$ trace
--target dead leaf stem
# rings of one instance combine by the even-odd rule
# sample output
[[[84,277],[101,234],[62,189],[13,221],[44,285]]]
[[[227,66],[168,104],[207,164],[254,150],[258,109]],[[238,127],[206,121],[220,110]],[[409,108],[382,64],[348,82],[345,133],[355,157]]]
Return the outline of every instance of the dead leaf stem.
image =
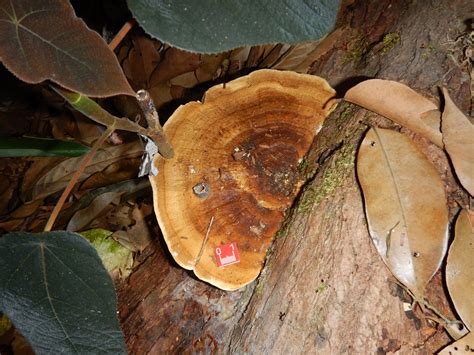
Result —
[[[102,145],[105,141],[115,129],[115,125],[113,123],[112,125],[107,127],[107,128],[98,140],[94,144],[92,148],[84,157],[80,165],[72,177],[61,196],[51,214],[48,220],[44,229],[45,232],[49,232],[52,228],[60,211],[73,188],[87,166],[98,150]]]
[[[111,50],[115,50],[120,43],[127,34],[136,23],[136,19],[131,19],[125,23],[119,31],[108,45]]]

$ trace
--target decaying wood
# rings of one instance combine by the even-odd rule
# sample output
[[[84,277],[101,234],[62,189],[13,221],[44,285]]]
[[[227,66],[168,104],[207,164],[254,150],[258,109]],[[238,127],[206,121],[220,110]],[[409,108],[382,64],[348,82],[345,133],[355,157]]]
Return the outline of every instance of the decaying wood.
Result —
[[[307,159],[309,181],[290,213],[284,228],[276,238],[264,270],[257,281],[240,291],[232,292],[221,291],[196,279],[173,263],[158,241],[143,254],[144,261],[119,290],[120,315],[131,354],[183,353],[392,353],[432,353],[448,343],[449,339],[442,330],[429,327],[428,323],[404,311],[402,297],[393,277],[378,256],[368,236],[361,195],[354,173],[354,155],[368,124],[394,128],[398,127],[387,120],[349,104],[342,104],[327,120]],[[464,112],[470,109],[470,76],[454,54],[450,42],[467,30],[462,21],[473,7],[469,0],[408,2],[383,0],[347,2],[339,20],[341,34],[337,43],[326,43],[312,67],[312,73],[324,77],[341,92],[362,77],[375,77],[400,81],[428,96],[438,97],[438,85],[444,85],[457,95],[452,98]],[[451,195],[458,189],[447,169],[447,160],[440,150],[416,135],[402,129],[417,141],[442,173]],[[439,273],[428,286],[427,295],[443,312],[449,312]]]

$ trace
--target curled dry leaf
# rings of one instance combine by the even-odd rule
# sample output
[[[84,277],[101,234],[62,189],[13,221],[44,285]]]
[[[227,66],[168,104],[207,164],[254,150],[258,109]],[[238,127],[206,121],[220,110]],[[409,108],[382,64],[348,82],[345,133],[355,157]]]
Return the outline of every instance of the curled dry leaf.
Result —
[[[26,179],[29,183],[24,185],[22,191],[22,200],[29,201],[36,199],[45,197],[59,191],[65,187],[80,164],[82,157],[65,160],[59,163],[56,163],[47,170],[41,169],[39,171],[32,169],[36,173],[40,173],[39,177],[29,176],[29,172],[27,172]],[[139,141],[116,146],[111,146],[98,151],[84,171],[78,181],[82,181],[87,178],[92,174],[101,171],[115,162],[141,156],[143,152],[143,147]]]
[[[451,244],[447,260],[446,273],[447,282],[449,293],[459,315],[466,326],[472,332],[474,329],[474,238],[474,227],[471,223],[467,210],[462,210],[457,219],[455,229],[455,237],[453,243]]]
[[[450,97],[447,89],[443,87],[443,92],[445,100],[445,107],[442,116],[442,122],[443,142],[453,164],[456,174],[464,188],[474,197],[474,125],[459,109],[453,102]]]
[[[152,239],[151,232],[146,222],[145,218],[149,215],[153,213],[153,209],[151,205],[143,205],[141,206],[135,205],[131,212],[132,224],[125,226],[125,230],[115,231],[112,237],[116,240],[129,249],[133,251],[143,251],[148,246]]]
[[[225,290],[233,290],[248,284],[257,277],[263,264],[267,249],[283,218],[285,209],[290,206],[302,182],[298,169],[298,162],[305,154],[325,118],[335,106],[335,92],[325,80],[314,76],[271,70],[261,70],[225,84],[213,87],[205,94],[205,102],[192,102],[178,108],[164,126],[164,130],[175,150],[175,158],[166,160],[156,155],[154,162],[159,172],[157,176],[149,176],[154,192],[155,212],[170,252],[178,264],[187,269],[192,269],[199,278]],[[215,253],[216,247],[236,242],[241,262],[218,268]]]
[[[86,228],[93,221],[100,215],[105,213],[111,204],[114,203],[118,204],[120,202],[120,198],[123,192],[117,192],[113,191],[111,192],[106,192],[96,197],[89,205],[75,213],[69,222],[67,226],[67,231],[73,232],[80,231]]]
[[[442,349],[438,354],[441,355],[445,355],[466,354],[471,354],[474,349],[474,333],[470,332],[462,338]]]
[[[369,130],[358,151],[357,172],[363,192],[370,235],[380,255],[393,274],[418,297],[422,297],[426,285],[438,268],[445,254],[448,235],[448,214],[445,194],[442,181],[435,169],[422,153],[417,150],[408,137],[396,132],[384,129],[373,128]]]
[[[423,119],[423,114],[428,111],[437,110],[436,105],[429,100],[405,85],[395,81],[376,79],[372,79],[361,82],[346,92],[344,99],[360,106],[384,116],[401,125],[409,129],[422,135],[440,147],[443,147],[442,137],[439,128],[435,129],[430,122]]]

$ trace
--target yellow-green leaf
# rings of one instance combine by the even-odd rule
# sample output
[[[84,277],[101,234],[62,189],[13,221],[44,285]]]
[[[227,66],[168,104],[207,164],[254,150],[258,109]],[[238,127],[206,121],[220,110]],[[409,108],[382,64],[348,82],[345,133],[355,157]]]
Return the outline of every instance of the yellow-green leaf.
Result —
[[[445,254],[448,235],[448,214],[445,194],[442,181],[434,167],[406,136],[390,130],[374,128],[369,130],[358,151],[357,173],[363,192],[370,235],[379,253],[396,278],[406,286],[418,297],[422,297],[426,285],[438,268]]]

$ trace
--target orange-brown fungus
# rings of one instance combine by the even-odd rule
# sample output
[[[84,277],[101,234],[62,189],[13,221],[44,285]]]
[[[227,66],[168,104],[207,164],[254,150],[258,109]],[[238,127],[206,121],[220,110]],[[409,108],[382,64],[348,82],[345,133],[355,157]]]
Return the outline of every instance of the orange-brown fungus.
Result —
[[[271,70],[261,70],[223,85],[213,87],[207,91],[204,102],[191,102],[178,108],[164,126],[165,133],[174,148],[174,158],[169,160],[156,156],[154,163],[158,170],[157,176],[150,176],[154,194],[155,211],[169,250],[178,264],[187,269],[193,270],[197,277],[225,290],[233,290],[248,284],[257,277],[262,267],[267,249],[280,226],[286,209],[290,206],[302,183],[298,170],[298,164],[304,156],[325,118],[335,106],[334,91],[325,80],[315,76]],[[236,242],[241,262],[218,268],[215,255],[215,247]]]

